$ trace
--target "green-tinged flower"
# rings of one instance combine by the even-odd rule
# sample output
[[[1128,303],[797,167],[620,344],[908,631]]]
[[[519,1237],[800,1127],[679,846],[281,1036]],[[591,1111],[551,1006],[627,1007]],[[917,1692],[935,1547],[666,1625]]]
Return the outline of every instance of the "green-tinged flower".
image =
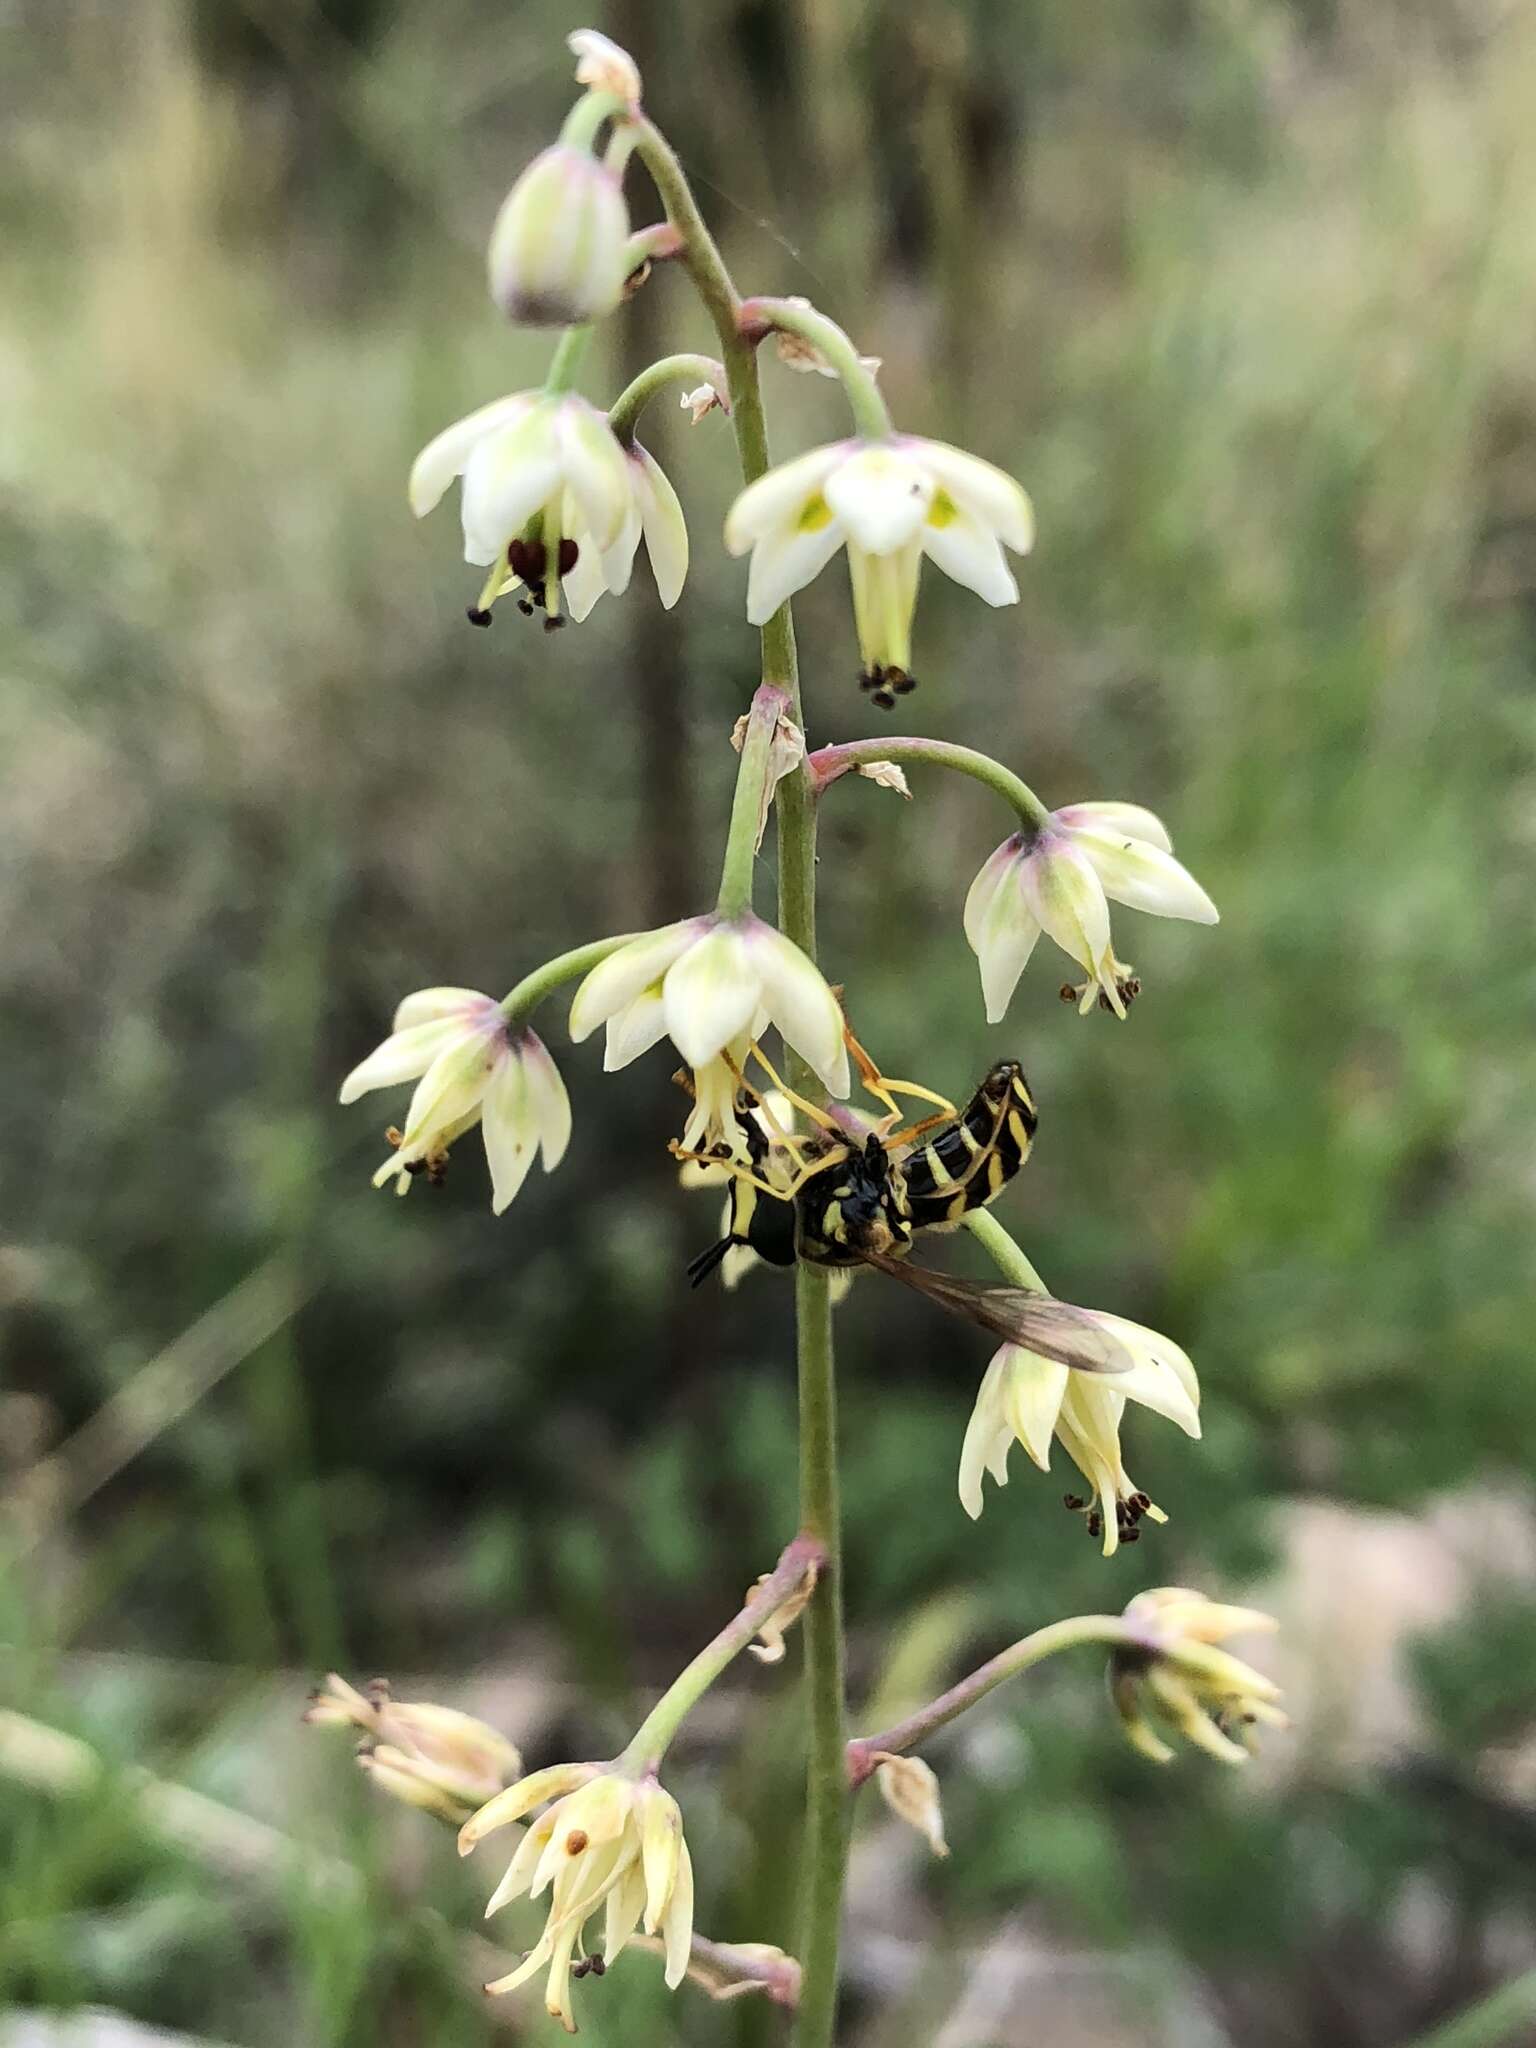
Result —
[[[1219,915],[1209,896],[1173,856],[1167,830],[1149,810],[1119,802],[1086,802],[1058,809],[1039,830],[1014,833],[986,861],[967,895],[964,914],[966,936],[979,961],[988,1022],[999,1022],[1043,930],[1088,972],[1088,982],[1078,993],[1084,1013],[1097,1001],[1122,1018],[1140,983],[1112,951],[1108,899],[1157,915],[1214,925]]]
[[[910,641],[922,556],[994,606],[1015,602],[1019,591],[1004,557],[1004,546],[1022,555],[1033,545],[1034,525],[1030,502],[1018,483],[994,466],[951,446],[903,434],[882,439],[854,438],[816,449],[759,478],[738,497],[727,518],[724,538],[732,555],[751,551],[747,612],[751,624],[762,624],[846,544],[863,668],[860,683],[883,709],[912,688]]]
[[[836,998],[813,962],[791,941],[749,911],[732,918],[713,914],[688,919],[638,936],[595,967],[578,988],[570,1012],[570,1034],[578,1043],[606,1025],[605,1069],[618,1071],[668,1035],[695,1074],[696,1100],[702,1087],[715,1104],[735,1082],[721,1055],[744,1046],[769,1021],[807,1062],[833,1095],[846,1096],[850,1082],[842,1013]]]
[[[463,1712],[428,1702],[396,1702],[381,1679],[360,1693],[337,1674],[329,1674],[324,1687],[314,1695],[304,1717],[312,1725],[346,1725],[365,1737],[357,1760],[380,1790],[458,1825],[520,1774],[522,1758],[514,1745],[487,1724]]]
[[[520,175],[498,212],[488,247],[488,282],[493,301],[508,318],[522,324],[566,327],[600,320],[619,307],[632,263],[629,247],[630,220],[619,174],[582,147],[559,142],[541,152]]]
[[[920,1834],[936,1857],[947,1858],[949,1851],[945,1838],[938,1780],[932,1769],[921,1758],[887,1752],[874,1752],[877,1780],[883,1799],[890,1810]]]
[[[418,1174],[440,1181],[452,1142],[479,1123],[492,1176],[494,1213],[503,1213],[521,1187],[539,1150],[546,1173],[554,1170],[565,1152],[571,1129],[570,1104],[556,1065],[541,1040],[529,1029],[512,1030],[499,1002],[473,990],[448,987],[424,990],[407,997],[396,1010],[392,1035],[347,1076],[339,1095],[345,1105],[373,1090],[417,1080],[403,1129],[388,1133],[395,1150],[373,1176],[376,1187],[392,1180],[403,1195]]]
[[[1079,1371],[1013,1344],[1003,1344],[989,1362],[965,1436],[960,1460],[959,1489],[962,1506],[974,1520],[983,1510],[983,1474],[1006,1485],[1008,1453],[1016,1440],[1041,1470],[1048,1470],[1052,1437],[1061,1443],[1087,1480],[1092,1494],[1088,1503],[1069,1495],[1067,1505],[1086,1512],[1091,1533],[1102,1536],[1104,1555],[1112,1555],[1121,1541],[1136,1541],[1143,1516],[1159,1523],[1167,1518],[1125,1472],[1118,1433],[1127,1400],[1139,1402],[1173,1422],[1192,1438],[1200,1437],[1198,1381],[1191,1362],[1180,1347],[1154,1331],[1103,1311],[1076,1308],[1070,1312],[1111,1335],[1134,1361],[1130,1369],[1107,1374]]]
[[[660,468],[639,444],[623,449],[603,414],[574,392],[554,396],[525,392],[494,401],[446,428],[416,457],[408,490],[413,512],[421,518],[435,507],[455,477],[462,477],[461,507],[466,560],[491,571],[469,618],[486,625],[496,599],[526,587],[522,610],[543,609],[547,627],[562,622],[565,587],[569,586],[572,616],[585,617],[604,590],[625,590],[642,533],[664,603],[675,602],[687,567],[687,535],[680,504]]]
[[[460,1852],[466,1855],[491,1832],[544,1806],[546,1810],[523,1830],[508,1867],[486,1907],[487,1917],[514,1898],[550,1892],[549,1912],[542,1936],[517,1969],[485,1986],[493,1995],[510,1991],[547,1967],[546,2007],[571,2033],[576,2030],[571,2006],[570,1981],[595,1966],[610,1967],[642,1922],[647,1935],[660,1933],[665,1949],[665,1981],[675,1989],[687,1971],[692,1935],[694,1880],[679,1807],[653,1776],[635,1779],[598,1764],[567,1764],[538,1771],[501,1792],[467,1822],[459,1833]],[[601,1908],[605,1917],[603,1945],[598,1958],[587,1959],[583,1946],[583,1928]]]
[[[1233,1737],[1261,1724],[1282,1727],[1288,1723],[1279,1706],[1280,1690],[1271,1680],[1217,1645],[1234,1634],[1274,1631],[1276,1620],[1261,1611],[1215,1603],[1187,1587],[1165,1587],[1138,1594],[1123,1611],[1131,1638],[1112,1652],[1108,1674],[1111,1694],[1132,1745],[1155,1762],[1168,1762],[1174,1753],[1155,1731],[1155,1718],[1224,1762],[1246,1763],[1250,1750]]]
[[[578,60],[575,72],[576,81],[590,90],[607,93],[623,101],[631,111],[637,111],[641,97],[641,76],[633,58],[606,35],[591,29],[576,29],[566,37],[567,47]]]

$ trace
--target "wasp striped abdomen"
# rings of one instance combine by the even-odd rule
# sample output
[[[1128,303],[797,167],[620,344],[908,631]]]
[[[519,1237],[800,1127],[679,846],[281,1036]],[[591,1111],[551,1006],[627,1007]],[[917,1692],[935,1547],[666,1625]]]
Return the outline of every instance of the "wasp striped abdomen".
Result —
[[[968,1211],[988,1205],[1017,1173],[1027,1158],[1037,1125],[1037,1110],[1018,1062],[1005,1061],[992,1068],[958,1118],[901,1159],[913,1228],[924,1228],[957,1223]]]

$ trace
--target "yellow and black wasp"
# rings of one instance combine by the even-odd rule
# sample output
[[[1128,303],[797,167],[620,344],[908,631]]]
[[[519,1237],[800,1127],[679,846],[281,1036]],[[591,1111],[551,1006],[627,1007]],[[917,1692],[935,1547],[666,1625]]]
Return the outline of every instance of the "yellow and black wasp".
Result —
[[[872,1266],[996,1336],[1080,1370],[1113,1373],[1130,1369],[1134,1360],[1115,1336],[1068,1303],[1026,1288],[981,1285],[908,1261],[916,1232],[953,1230],[970,1211],[990,1205],[1025,1164],[1037,1129],[1038,1111],[1018,1061],[1003,1061],[991,1068],[962,1110],[913,1084],[887,1080],[850,1034],[848,1044],[869,1092],[888,1105],[888,1115],[858,1138],[826,1112],[789,1094],[757,1048],[753,1053],[782,1093],[814,1126],[807,1135],[782,1127],[761,1093],[743,1078],[736,1105],[745,1158],[722,1142],[709,1154],[674,1151],[729,1175],[729,1206],[725,1234],[690,1262],[689,1277],[696,1287],[738,1246],[748,1247],[767,1263],[787,1268],[800,1261],[835,1270]],[[892,1091],[939,1104],[939,1113],[901,1130]]]

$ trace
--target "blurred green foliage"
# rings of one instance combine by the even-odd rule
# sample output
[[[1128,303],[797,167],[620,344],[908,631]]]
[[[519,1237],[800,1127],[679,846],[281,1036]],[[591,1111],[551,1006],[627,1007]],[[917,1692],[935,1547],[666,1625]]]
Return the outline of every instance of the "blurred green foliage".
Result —
[[[1206,1384],[1204,1445],[1133,1420],[1131,1463],[1174,1522],[1107,1568],[1045,1482],[1022,1472],[972,1528],[953,1495],[979,1346],[864,1285],[842,1313],[850,1608],[861,1689],[916,1613],[932,1624],[890,1683],[916,1691],[1043,1619],[1187,1576],[1226,1590],[1263,1571],[1306,1613],[1293,1504],[1336,1503],[1340,1542],[1389,1513],[1415,1586],[1440,1496],[1486,1497],[1505,1563],[1401,1628],[1437,1620],[1384,1747],[1357,1734],[1374,1607],[1301,1640],[1316,1711],[1258,1789],[1121,1754],[1092,1669],[1047,1674],[939,1748],[954,1861],[929,1871],[886,1833],[861,1847],[850,1961],[850,2041],[1022,2042],[1087,1979],[1109,1987],[1105,2040],[1387,2047],[1531,1961],[1530,1339],[1536,523],[1535,17],[1494,0],[804,1],[626,0],[601,24],[630,45],[743,281],[811,295],[875,353],[902,423],[977,446],[1029,483],[1043,536],[1017,609],[995,615],[935,578],[923,596],[914,722],[1014,761],[1051,802],[1114,794],[1153,805],[1224,912],[1218,932],[1120,920],[1147,991],[1127,1026],[1072,1017],[1038,961],[1001,1033],[986,1031],[958,916],[965,884],[1006,826],[973,788],[915,775],[913,805],[846,781],[824,806],[823,956],[884,1064],[955,1094],[1000,1050],[1020,1053],[1044,1108],[1040,1144],[1006,1214],[1055,1288],[1176,1333]],[[578,1116],[570,1159],[496,1224],[470,1143],[442,1193],[395,1205],[368,1190],[382,1116],[334,1108],[334,1087],[409,988],[449,981],[500,990],[553,950],[706,900],[755,651],[717,534],[734,482],[722,424],[647,426],[689,509],[696,568],[674,616],[644,584],[559,639],[462,626],[472,589],[449,510],[414,528],[401,484],[414,449],[446,419],[539,376],[544,343],[503,330],[484,301],[479,249],[498,197],[567,103],[566,9],[468,0],[15,0],[0,19],[0,737],[6,760],[1,1453],[29,1510],[0,1601],[0,1700],[355,1861],[355,1884],[206,1876],[121,1793],[71,1802],[0,1784],[0,2002],[99,2003],[238,2043],[477,2042],[521,2015],[481,2008],[462,1944],[485,1888],[420,1821],[380,1819],[327,1746],[288,1731],[309,1673],[428,1672],[435,1690],[522,1673],[537,1756],[605,1752],[794,1522],[789,1305],[771,1277],[690,1298],[680,1275],[714,1213],[676,1188],[662,1148],[678,1111],[661,1055],[613,1080],[553,1031]],[[708,1931],[790,1941],[795,1739],[783,1673],[744,1677],[681,1770]],[[52,1516],[53,1450],[209,1312],[206,1393]],[[598,2045],[775,2040],[779,2015],[668,1999],[636,1959],[582,2013]],[[813,738],[872,732],[837,569],[798,608]],[[661,271],[605,341],[594,398],[664,347],[708,345],[680,278]],[[779,450],[840,430],[836,391],[768,369]],[[271,1261],[302,1305],[254,1335],[228,1304]],[[1011,1954],[1034,1970],[994,2011],[980,1993]]]

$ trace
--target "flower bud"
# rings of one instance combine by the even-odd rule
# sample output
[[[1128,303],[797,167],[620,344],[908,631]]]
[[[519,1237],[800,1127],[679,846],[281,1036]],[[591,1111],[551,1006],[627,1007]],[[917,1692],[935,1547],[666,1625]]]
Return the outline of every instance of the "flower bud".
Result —
[[[365,1739],[357,1761],[383,1792],[458,1825],[499,1793],[521,1771],[521,1757],[515,1746],[489,1725],[459,1710],[427,1702],[395,1702],[385,1681],[376,1680],[362,1693],[334,1673],[312,1698],[304,1719],[314,1725],[343,1725],[355,1728]]]
[[[619,305],[630,268],[628,211],[618,176],[583,149],[558,143],[543,151],[522,173],[500,209],[489,241],[488,272],[491,297],[509,319],[530,325],[567,326],[602,319]]]
[[[881,1793],[889,1809],[924,1837],[935,1857],[946,1858],[949,1853],[945,1839],[937,1776],[921,1758],[880,1752],[876,1775]]]

